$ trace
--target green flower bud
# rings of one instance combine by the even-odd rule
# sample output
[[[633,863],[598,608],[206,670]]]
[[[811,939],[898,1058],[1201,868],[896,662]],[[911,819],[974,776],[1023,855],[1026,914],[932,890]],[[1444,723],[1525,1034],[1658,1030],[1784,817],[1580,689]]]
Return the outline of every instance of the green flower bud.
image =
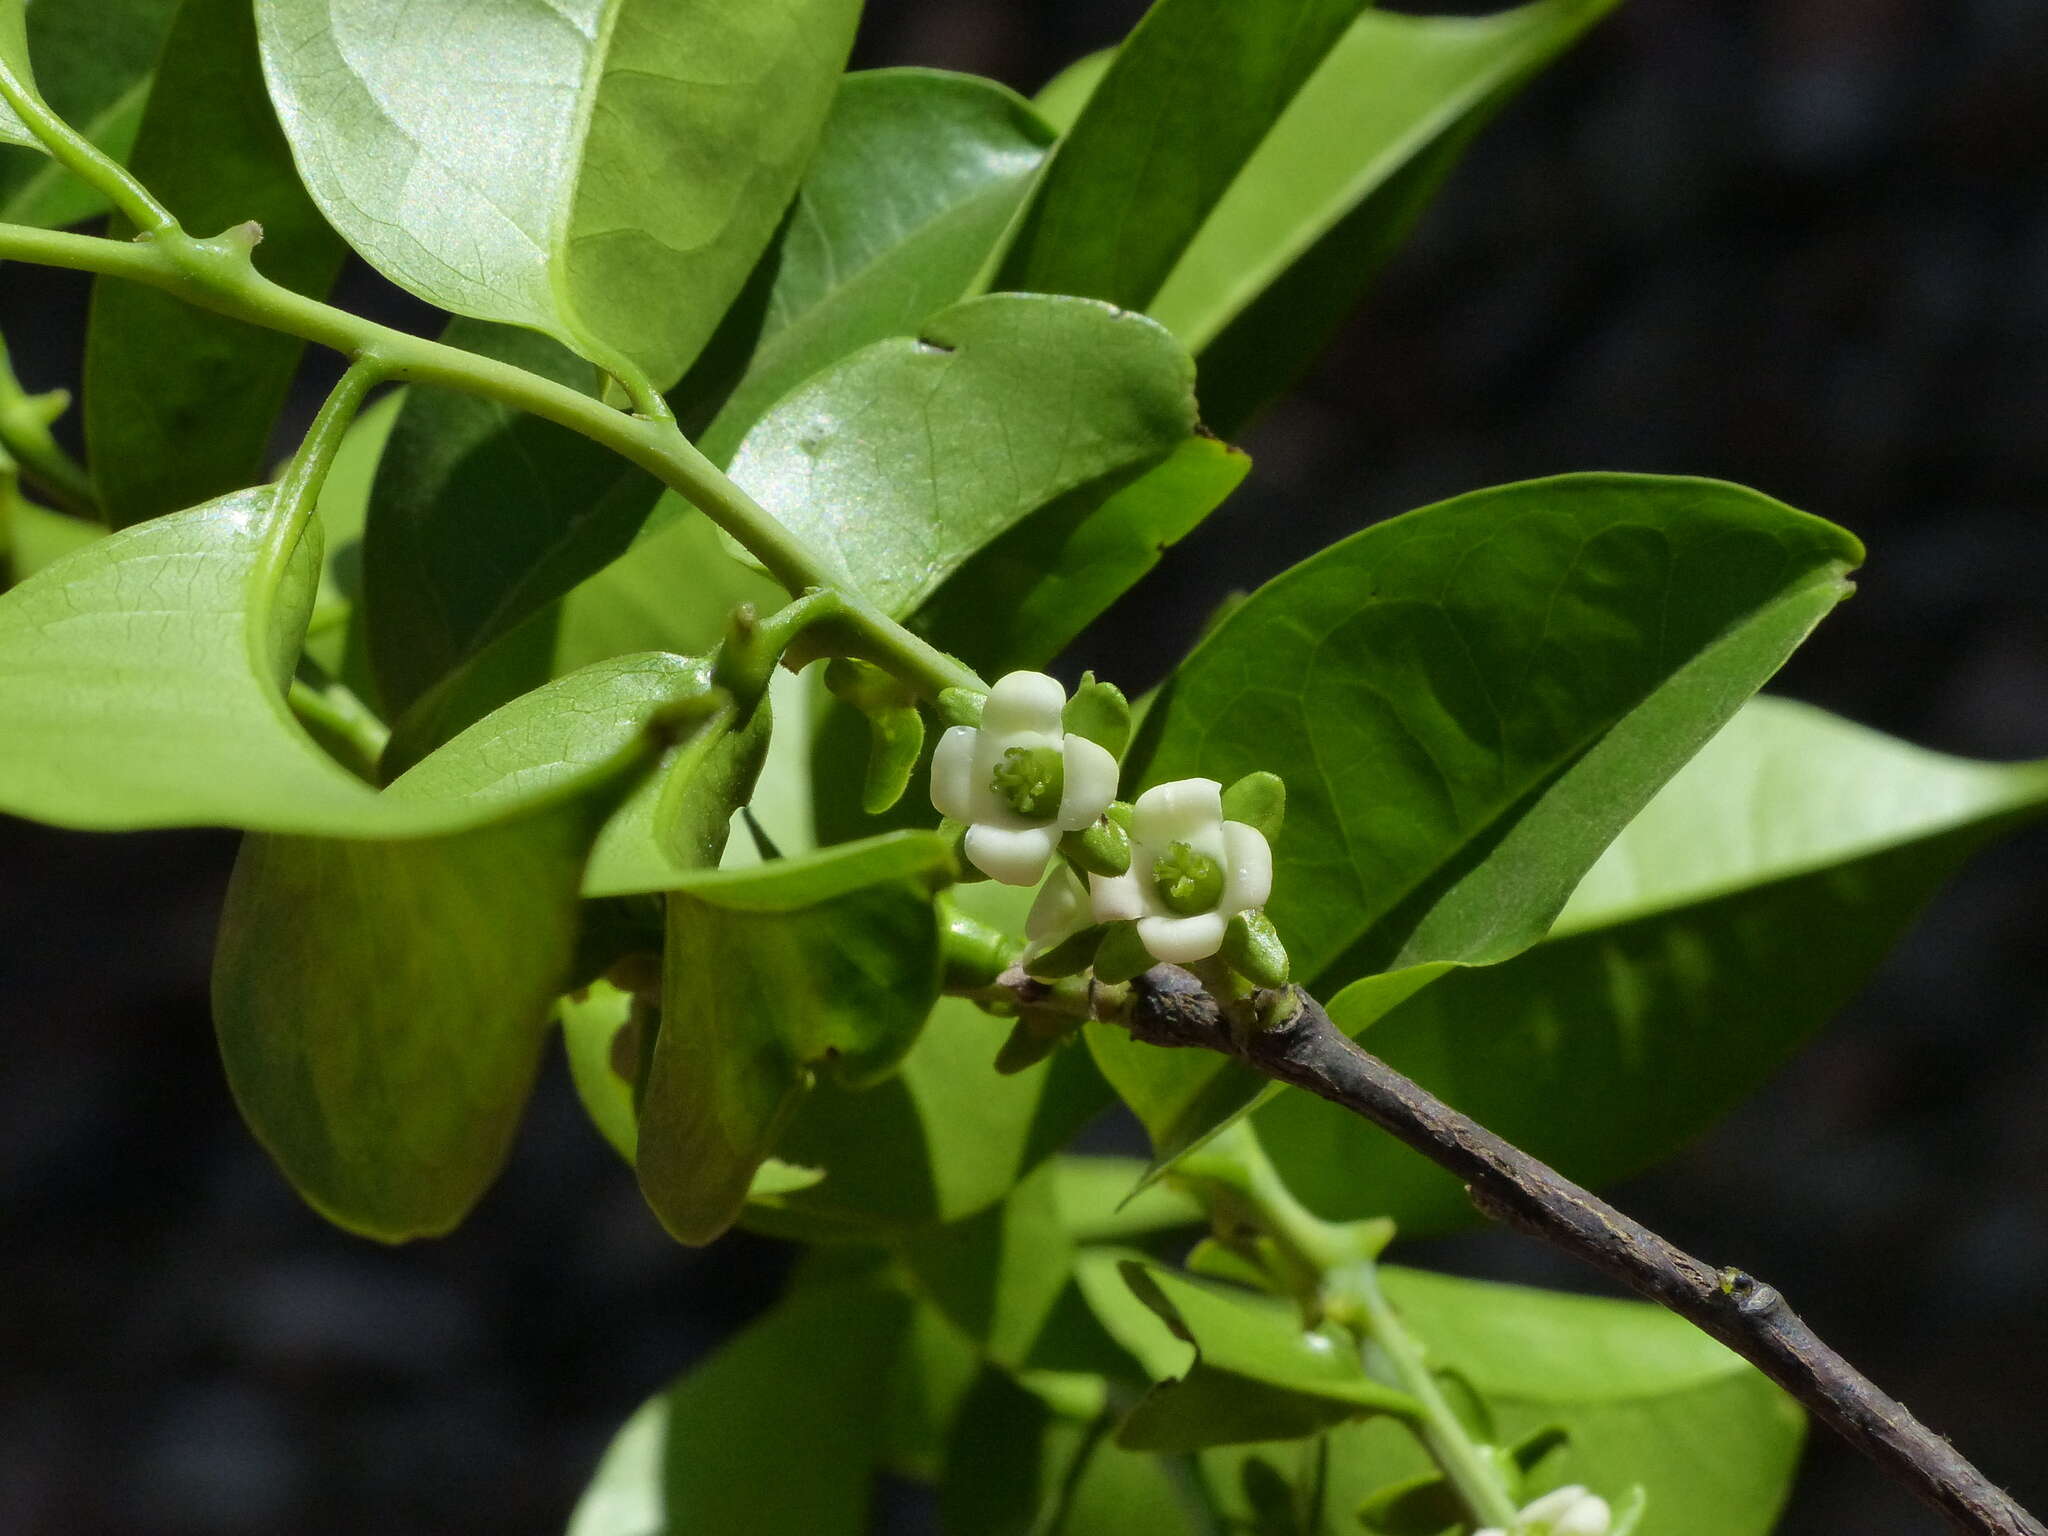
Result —
[[[1098,681],[1091,672],[1085,674],[1063,711],[1064,731],[1095,741],[1117,758],[1122,756],[1131,735],[1131,709],[1123,693],[1114,684]]]
[[[1272,923],[1261,910],[1236,914],[1227,926],[1220,953],[1230,968],[1259,987],[1278,988],[1287,984],[1291,967],[1289,956]]]
[[[1131,845],[1128,829],[1105,816],[1084,830],[1064,834],[1061,840],[1061,851],[1080,872],[1091,875],[1121,876],[1129,870],[1131,862]]]
[[[1129,981],[1152,967],[1156,962],[1139,937],[1136,922],[1116,922],[1108,925],[1095,956],[1093,967],[1096,980],[1106,984],[1115,984]]]
[[[1222,898],[1225,871],[1217,860],[1183,840],[1172,842],[1152,867],[1152,881],[1160,900],[1174,914],[1185,917],[1211,912]]]
[[[1093,962],[1106,932],[1104,925],[1091,925],[1056,943],[1040,954],[1027,956],[1023,963],[1025,972],[1035,979],[1049,981],[1076,975],[1088,969]]]
[[[935,702],[935,712],[942,723],[948,727],[959,726],[975,727],[980,724],[987,696],[977,691],[958,688],[946,688],[939,693]]]

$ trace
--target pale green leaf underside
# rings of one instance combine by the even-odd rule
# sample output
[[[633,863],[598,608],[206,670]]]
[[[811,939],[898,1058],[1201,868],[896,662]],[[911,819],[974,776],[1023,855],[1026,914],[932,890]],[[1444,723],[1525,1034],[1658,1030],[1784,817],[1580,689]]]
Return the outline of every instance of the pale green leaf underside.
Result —
[[[624,657],[563,680],[485,719],[381,794],[337,765],[307,735],[284,702],[283,683],[312,599],[319,540],[303,539],[268,620],[255,607],[271,492],[261,488],[130,528],[89,545],[0,597],[0,713],[10,721],[12,742],[0,765],[0,808],[53,823],[100,831],[201,824],[337,837],[427,837],[478,826],[575,794],[640,754],[650,713],[703,690],[704,664],[667,656]]]
[[[811,153],[859,13],[854,0],[448,0],[425,6],[382,0],[258,0],[266,76],[307,186],[337,229],[382,272],[425,299],[461,314],[543,330],[600,363],[626,357],[662,388],[674,382],[705,343],[766,244]]]

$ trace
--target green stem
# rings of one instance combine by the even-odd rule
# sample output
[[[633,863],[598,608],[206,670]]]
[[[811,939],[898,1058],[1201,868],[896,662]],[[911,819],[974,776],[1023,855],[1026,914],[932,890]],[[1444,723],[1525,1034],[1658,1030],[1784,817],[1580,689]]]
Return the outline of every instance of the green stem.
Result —
[[[1356,1305],[1364,1332],[1383,1352],[1400,1384],[1421,1406],[1414,1428],[1477,1523],[1512,1530],[1518,1512],[1497,1463],[1473,1440],[1447,1400],[1419,1345],[1381,1291],[1374,1262],[1360,1261],[1331,1277],[1333,1294]]]
[[[385,368],[373,359],[353,362],[321,407],[300,446],[280,478],[273,500],[265,571],[258,579],[258,590],[270,590],[275,583],[276,567],[288,561],[316,508],[319,495],[348,430],[356,418],[368,394],[385,376]]]
[[[6,448],[23,473],[63,510],[92,517],[97,511],[97,496],[87,474],[55,440],[48,429],[69,405],[69,395],[62,391],[30,396],[22,387],[12,368],[4,338],[0,338],[0,447]]]
[[[800,540],[703,456],[671,421],[622,413],[582,393],[506,364],[386,327],[293,292],[261,276],[248,257],[253,241],[247,227],[204,241],[173,229],[133,243],[0,224],[0,260],[18,260],[131,280],[162,289],[194,305],[322,345],[353,358],[374,359],[388,378],[444,387],[484,397],[566,427],[616,452],[694,504],[752,554],[793,597],[815,587],[837,590],[845,609],[838,622],[858,639],[861,656],[887,668],[928,698],[949,687],[988,690],[973,670],[920,639],[852,590]]]
[[[153,233],[177,228],[176,218],[127,171],[49,108],[31,82],[14,73],[0,58],[0,97],[57,161],[102,194],[116,210],[141,231]]]

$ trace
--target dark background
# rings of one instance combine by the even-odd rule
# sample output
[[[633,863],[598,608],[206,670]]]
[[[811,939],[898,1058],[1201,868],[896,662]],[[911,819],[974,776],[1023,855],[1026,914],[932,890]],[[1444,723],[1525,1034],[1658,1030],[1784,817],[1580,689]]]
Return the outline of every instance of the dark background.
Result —
[[[1915,741],[1977,756],[2048,754],[2048,197],[2048,7],[2039,0],[1636,0],[1489,132],[1413,243],[1301,392],[1248,434],[1253,481],[1083,646],[1127,679],[1161,670],[1208,604],[1370,520],[1480,485],[1577,468],[1691,472],[1739,480],[1852,527],[1872,546],[1859,597],[1826,624],[1778,686]],[[234,843],[217,833],[91,838],[0,822],[0,1530],[22,1536],[555,1532],[610,1430],[652,1389],[765,1303],[784,1255],[744,1236],[694,1254],[668,1244],[551,1069],[508,1175],[455,1238],[393,1252],[328,1230],[291,1196],[236,1119],[214,1058],[205,1002],[209,941]],[[1775,1280],[1824,1334],[2036,1507],[2048,1506],[2048,973],[2048,838],[2035,832],[1984,854],[1935,906],[1859,1002],[1754,1103],[1673,1166],[1617,1192],[1621,1204],[1691,1248]],[[859,60],[973,68],[1027,89],[1136,18],[1131,0],[873,0]],[[1785,1531],[1890,1536],[1940,1527],[1817,1433]],[[0,278],[0,324],[31,387],[72,382],[84,284],[10,266]],[[1521,1240],[1490,1232],[1433,1247],[1432,1261],[1566,1286],[1586,1277]],[[346,301],[391,306],[360,273]]]

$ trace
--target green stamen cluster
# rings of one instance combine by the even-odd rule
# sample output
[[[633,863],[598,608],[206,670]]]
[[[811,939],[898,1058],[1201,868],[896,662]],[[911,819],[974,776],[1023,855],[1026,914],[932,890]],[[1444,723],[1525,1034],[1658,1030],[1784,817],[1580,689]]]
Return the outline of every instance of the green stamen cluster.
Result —
[[[994,771],[991,782],[992,792],[1019,815],[1045,821],[1058,813],[1064,792],[1064,768],[1062,752],[1050,747],[1041,746],[1032,748],[1014,747],[1008,749]]]
[[[1223,895],[1224,873],[1218,861],[1196,849],[1186,841],[1175,841],[1153,865],[1152,878],[1161,901],[1178,916],[1193,916],[1213,910]]]

